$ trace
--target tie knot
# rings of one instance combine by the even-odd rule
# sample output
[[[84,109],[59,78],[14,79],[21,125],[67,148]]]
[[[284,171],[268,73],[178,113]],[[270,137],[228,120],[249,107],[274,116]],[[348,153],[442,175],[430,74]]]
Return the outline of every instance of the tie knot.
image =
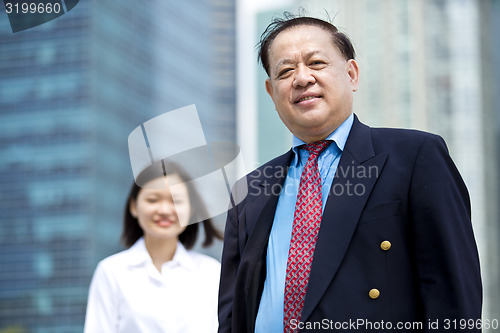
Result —
[[[319,156],[321,153],[331,142],[330,140],[323,140],[315,142],[305,145],[304,147],[309,153],[314,155]]]

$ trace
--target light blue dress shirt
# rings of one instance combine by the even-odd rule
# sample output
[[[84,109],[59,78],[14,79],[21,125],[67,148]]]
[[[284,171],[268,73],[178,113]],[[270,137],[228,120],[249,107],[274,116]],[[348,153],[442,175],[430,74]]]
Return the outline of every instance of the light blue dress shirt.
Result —
[[[273,224],[270,234],[267,250],[267,261],[266,265],[267,273],[256,321],[255,333],[283,332],[283,325],[284,293],[288,255],[291,238],[295,209],[301,175],[309,155],[307,150],[297,148],[305,143],[293,135],[293,150],[295,154],[290,166],[277,206]],[[324,209],[333,180],[354,119],[352,113],[349,118],[326,138],[333,141],[321,154],[318,159],[318,166],[321,178],[322,188],[322,208]]]

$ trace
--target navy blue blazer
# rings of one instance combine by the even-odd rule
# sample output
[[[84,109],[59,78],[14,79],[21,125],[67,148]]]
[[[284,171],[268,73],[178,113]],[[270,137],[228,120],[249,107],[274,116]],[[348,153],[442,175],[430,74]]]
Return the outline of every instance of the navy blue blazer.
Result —
[[[355,117],[325,208],[317,241],[301,322],[293,324],[303,332],[312,332],[326,329],[349,332],[387,332],[391,331],[422,332],[480,332],[479,328],[460,330],[460,324],[465,320],[481,318],[482,290],[478,255],[471,224],[470,200],[466,187],[449,154],[444,140],[439,136],[421,131],[367,127]],[[268,240],[279,196],[279,190],[284,181],[294,152],[290,151],[255,170],[237,184],[233,192],[237,196],[244,181],[249,192],[242,201],[228,212],[224,241],[219,298],[219,332],[245,333],[253,331],[266,274],[266,256]]]

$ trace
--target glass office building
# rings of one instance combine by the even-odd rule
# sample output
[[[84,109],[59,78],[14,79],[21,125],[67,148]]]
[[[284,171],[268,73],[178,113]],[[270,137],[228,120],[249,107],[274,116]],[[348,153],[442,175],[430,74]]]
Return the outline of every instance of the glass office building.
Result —
[[[127,138],[130,132],[145,121],[165,112],[187,105],[196,104],[208,140],[235,141],[234,44],[234,3],[225,0],[178,2],[151,1],[147,4],[130,1],[91,1],[82,1],[68,13],[44,25],[13,34],[6,19],[0,22],[0,332],[82,332],[89,283],[97,261],[121,249],[119,242],[124,202],[133,179],[128,155]]]
[[[487,238],[490,245],[489,250],[491,254],[489,262],[483,263],[483,267],[488,267],[487,271],[489,275],[487,290],[485,295],[489,300],[490,309],[489,318],[500,318],[500,257],[496,254],[500,253],[500,247],[499,243],[500,235],[499,219],[500,215],[500,172],[498,167],[500,163],[500,48],[500,40],[497,35],[500,28],[500,2],[495,0],[479,1],[481,17],[481,34],[480,38],[482,47],[481,58],[483,83],[482,88],[482,97],[485,112],[484,121],[485,151],[488,155],[488,163],[486,163],[484,172],[486,193],[490,204],[487,206],[488,228]]]

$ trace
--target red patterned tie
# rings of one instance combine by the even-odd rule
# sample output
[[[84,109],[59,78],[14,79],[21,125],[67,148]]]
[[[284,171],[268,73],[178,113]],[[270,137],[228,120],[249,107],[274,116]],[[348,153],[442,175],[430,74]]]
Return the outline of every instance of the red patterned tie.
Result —
[[[299,331],[297,329],[292,330],[290,321],[294,318],[298,324],[300,320],[303,306],[317,237],[319,231],[322,214],[321,178],[318,168],[318,155],[329,145],[331,141],[319,141],[307,145],[303,148],[309,151],[309,156],[301,176],[296,205],[292,233],[287,264],[284,301],[284,333]]]

